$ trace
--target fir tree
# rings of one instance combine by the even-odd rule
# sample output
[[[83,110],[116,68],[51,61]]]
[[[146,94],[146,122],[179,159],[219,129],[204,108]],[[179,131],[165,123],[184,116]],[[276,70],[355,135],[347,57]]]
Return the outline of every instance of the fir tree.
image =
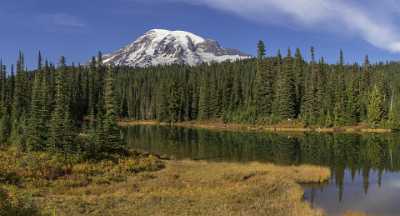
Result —
[[[42,70],[43,61],[41,52],[39,50],[38,57],[38,63],[37,68],[39,71]]]
[[[399,128],[400,126],[400,101],[398,100],[397,99],[397,94],[395,94],[395,89],[393,89],[391,95],[389,108],[388,121],[389,127],[394,128]]]
[[[206,77],[204,77],[202,83],[200,87],[199,106],[199,119],[202,120],[209,119],[211,115],[210,107],[209,106],[210,94],[209,81],[208,76]]]
[[[231,102],[232,108],[230,109],[235,110],[241,107],[244,101],[243,89],[241,81],[240,73],[238,72],[236,73],[235,74],[233,84],[232,103]]]
[[[169,92],[166,91],[167,87],[166,81],[163,81],[159,87],[158,88],[158,92],[157,92],[159,96],[158,98],[160,102],[157,108],[159,120],[164,122],[169,121],[170,115],[169,110],[170,112],[169,105]]]
[[[222,109],[224,113],[225,118],[227,113],[228,114],[231,110],[232,95],[233,85],[233,78],[231,74],[228,74],[223,82],[223,86],[224,86],[222,90],[223,90],[222,103]]]
[[[28,122],[28,136],[27,140],[28,150],[33,151],[44,150],[46,142],[44,135],[45,131],[43,129],[44,124],[46,123],[42,116],[41,112],[43,105],[41,90],[42,82],[42,73],[38,72],[35,76],[33,89],[31,107],[30,118]]]
[[[291,119],[296,117],[296,90],[294,77],[293,70],[293,61],[290,50],[289,48],[287,57],[284,60],[284,68],[280,78],[280,85],[278,90],[279,98],[279,113],[281,118],[284,119]]]
[[[302,109],[301,107],[304,97],[305,88],[304,84],[305,80],[304,73],[304,62],[300,49],[297,48],[296,50],[294,64],[294,69],[296,85],[296,106],[297,104],[296,111],[298,115],[300,113]]]
[[[346,110],[347,97],[346,93],[345,72],[344,57],[342,49],[341,51],[340,49],[339,63],[337,66],[337,81],[335,91],[335,103],[334,108],[335,124],[338,125],[342,125],[347,122],[346,121],[347,118],[345,108]]]
[[[264,42],[261,40],[260,40],[257,45],[257,56],[258,60],[260,60],[264,59],[265,55],[266,55],[266,51]]]
[[[0,99],[0,146],[6,144],[10,134],[10,130],[11,126],[10,123],[10,119],[9,106],[10,106],[7,93],[7,89],[8,85],[7,86],[6,66],[4,65],[0,59],[0,78],[1,78],[0,82],[1,86],[0,93],[1,94]]]
[[[50,150],[57,152],[62,152],[66,156],[71,153],[72,149],[74,149],[73,145],[75,144],[73,138],[74,137],[73,124],[71,118],[69,103],[67,95],[67,89],[65,85],[66,81],[65,75],[66,77],[67,70],[64,57],[61,57],[60,64],[56,79],[56,84],[55,107],[51,117],[50,138],[50,142],[49,144]]]
[[[222,98],[220,96],[222,93],[218,87],[216,73],[213,72],[210,77],[211,77],[210,81],[209,94],[209,103],[208,103],[210,114],[209,118],[219,118],[221,115],[221,109],[220,111],[221,104],[221,100]]]
[[[374,127],[378,126],[381,121],[382,121],[384,109],[383,106],[383,102],[384,104],[382,93],[376,84],[374,86],[369,96],[368,113],[368,121],[371,126]]]
[[[20,51],[17,65],[15,79],[13,75],[13,88],[12,97],[13,95],[12,113],[11,120],[12,124],[11,135],[11,142],[15,144],[25,151],[26,148],[26,142],[25,144],[26,137],[24,136],[26,129],[26,125],[28,106],[28,100],[27,96],[28,92],[28,86],[25,68],[24,57],[23,53]]]
[[[269,61],[265,59],[265,45],[261,40],[258,45],[258,49],[257,70],[255,84],[255,88],[256,111],[259,116],[264,117],[270,116],[272,114],[273,92],[273,85],[274,77],[273,79],[272,69],[271,65]]]
[[[121,153],[124,149],[121,139],[120,130],[117,124],[117,114],[116,109],[117,107],[115,103],[115,94],[113,73],[109,67],[107,71],[107,76],[104,89],[105,89],[104,97],[105,111],[104,123],[105,145],[102,150],[104,152],[113,154],[114,153]]]
[[[361,91],[360,86],[360,77],[357,70],[358,70],[358,66],[354,65],[353,67],[352,78],[349,88],[347,90],[347,99],[346,112],[348,116],[348,121],[351,125],[351,123],[360,122],[361,110],[360,98],[361,100],[360,91]]]
[[[168,106],[170,116],[169,118],[171,122],[177,122],[181,120],[180,118],[180,114],[181,110],[180,111],[181,106],[180,89],[180,88],[177,82],[176,81],[172,81],[172,83],[170,87],[170,90]]]

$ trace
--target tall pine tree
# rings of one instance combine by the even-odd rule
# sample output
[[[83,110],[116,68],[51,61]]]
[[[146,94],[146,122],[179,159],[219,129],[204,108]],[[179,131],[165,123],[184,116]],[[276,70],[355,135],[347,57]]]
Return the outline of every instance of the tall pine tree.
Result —
[[[56,84],[55,107],[52,114],[51,119],[50,135],[49,146],[50,150],[63,153],[67,156],[69,154],[75,149],[74,134],[73,128],[74,128],[70,112],[69,99],[67,95],[67,87],[65,86],[66,82],[67,68],[65,62],[65,58],[61,57],[59,66],[56,77]]]
[[[255,98],[256,110],[257,114],[261,117],[267,117],[272,114],[273,96],[274,92],[273,91],[273,84],[274,80],[271,63],[265,58],[265,46],[263,41],[258,42],[258,49],[257,68],[255,84]]]
[[[279,97],[278,95],[279,103],[279,114],[282,119],[291,119],[296,117],[296,89],[294,76],[293,71],[293,59],[289,48],[287,57],[284,60],[283,70],[280,77],[280,83],[278,91]]]
[[[120,130],[117,124],[117,113],[116,109],[117,109],[115,94],[113,73],[111,69],[112,68],[108,68],[107,73],[107,77],[105,81],[105,88],[104,99],[105,111],[104,124],[105,144],[102,149],[103,152],[114,154],[112,153],[119,153],[123,152],[124,148],[123,144],[121,140]]]

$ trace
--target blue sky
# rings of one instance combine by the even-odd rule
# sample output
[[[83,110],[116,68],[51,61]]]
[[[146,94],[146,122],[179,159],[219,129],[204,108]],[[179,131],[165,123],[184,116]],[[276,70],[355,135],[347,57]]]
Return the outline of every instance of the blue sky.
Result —
[[[343,48],[347,62],[362,61],[365,54],[369,54],[371,61],[399,60],[400,54],[400,22],[400,4],[393,0],[382,0],[378,1],[368,0],[111,0],[71,0],[67,1],[53,0],[2,0],[0,11],[0,56],[6,64],[14,63],[19,49],[25,53],[28,66],[32,68],[35,64],[38,50],[41,50],[50,61],[56,62],[60,55],[65,55],[68,62],[84,62],[99,51],[106,53],[118,49],[131,42],[146,31],[155,28],[163,28],[173,30],[186,30],[205,37],[218,40],[223,47],[237,48],[250,54],[255,54],[257,41],[261,39],[266,42],[269,55],[276,53],[277,49],[282,49],[285,53],[288,47],[300,47],[307,58],[310,45],[315,46],[318,56],[324,56],[332,63],[336,62],[339,49]]]

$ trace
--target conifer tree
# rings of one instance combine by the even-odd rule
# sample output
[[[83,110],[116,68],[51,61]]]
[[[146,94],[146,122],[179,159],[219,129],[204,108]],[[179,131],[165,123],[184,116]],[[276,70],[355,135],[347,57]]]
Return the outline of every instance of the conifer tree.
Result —
[[[180,88],[177,82],[176,81],[172,81],[172,83],[170,87],[170,90],[168,106],[170,116],[169,118],[171,122],[177,122],[182,119],[180,119],[180,115],[181,109],[180,111],[181,106],[180,89]]]
[[[345,71],[344,58],[343,51],[341,50],[340,49],[339,63],[337,67],[337,72],[338,76],[337,77],[337,81],[335,91],[335,103],[334,108],[335,124],[337,125],[341,125],[345,123],[346,121],[346,110],[345,112],[347,100],[346,95]]]
[[[39,50],[38,57],[38,64],[37,68],[39,71],[42,70],[43,61],[41,52]]]
[[[257,45],[257,59],[259,60],[264,58],[266,54],[266,50],[264,42],[261,40],[260,40]]]
[[[303,113],[302,115],[307,124],[318,124],[324,121],[320,121],[324,111],[323,103],[322,103],[324,95],[323,78],[322,74],[325,63],[323,57],[318,64],[315,59],[315,51],[314,47],[311,47],[311,53],[310,72],[309,76],[306,81],[307,85],[306,86],[304,100],[303,109]]]
[[[241,81],[240,72],[236,72],[234,76],[233,84],[232,103],[232,110],[236,110],[236,109],[240,108],[244,101],[243,97],[244,97],[243,93],[243,89]]]
[[[43,134],[45,132],[43,129],[44,124],[46,124],[41,113],[41,110],[43,106],[41,90],[42,80],[42,73],[38,72],[35,76],[33,89],[31,107],[30,118],[28,122],[28,133],[27,144],[29,151],[35,151],[44,150],[45,148],[46,141]]]
[[[315,83],[315,95],[313,112],[317,121],[317,124],[322,124],[326,121],[325,114],[326,114],[328,109],[329,109],[329,105],[326,105],[330,102],[326,102],[326,78],[325,67],[326,65],[325,60],[322,56],[321,58],[318,65],[319,66],[314,66],[314,75],[315,77],[313,78]]]
[[[56,76],[56,84],[55,107],[51,117],[50,138],[49,146],[50,150],[57,152],[62,152],[66,156],[71,153],[72,149],[74,149],[73,145],[75,144],[73,139],[74,137],[73,124],[71,119],[70,108],[67,93],[67,88],[65,85],[66,81],[66,77],[67,70],[64,57],[61,57],[59,69]]]
[[[47,68],[47,64],[45,70],[42,70],[42,57],[39,51],[38,62],[38,67],[34,77],[32,92],[31,101],[30,117],[28,121],[27,138],[27,145],[29,150],[32,151],[45,150],[47,144],[48,132],[48,117],[49,119],[47,98],[48,98],[47,91],[48,93],[47,84],[47,78],[45,72]]]
[[[6,99],[7,95],[6,94],[7,86],[7,82],[6,67],[7,66],[3,65],[1,58],[0,60],[0,106],[3,107],[7,105],[6,103]],[[0,115],[2,115],[1,111],[0,110]]]
[[[392,95],[391,95],[389,108],[388,121],[389,127],[394,128],[399,128],[400,124],[400,101],[398,100],[397,99],[397,94],[395,94],[395,89],[392,90]]]
[[[222,109],[224,113],[225,118],[227,113],[228,114],[231,110],[232,95],[233,83],[233,79],[232,74],[228,73],[226,77],[223,84],[224,88],[221,90],[223,90],[222,103]]]
[[[166,122],[164,121],[169,121],[170,114],[169,111],[169,93],[170,92],[166,91],[167,87],[166,81],[163,81],[159,87],[158,88],[158,92],[157,92],[159,97],[158,98],[160,102],[157,108],[158,114],[158,119],[161,121]]]
[[[10,115],[7,110],[7,108],[3,106],[1,109],[2,114],[0,118],[0,146],[6,144],[10,135],[10,130],[11,126],[10,119]]]
[[[95,81],[96,67],[96,59],[93,57],[90,63],[89,68],[89,73],[87,81],[88,95],[88,110],[90,117],[90,119],[93,123],[94,121],[94,120],[96,112],[96,98]]]
[[[258,45],[257,71],[256,74],[255,86],[256,90],[255,89],[256,110],[257,114],[263,117],[270,116],[272,112],[273,94],[273,82],[274,80],[271,65],[269,61],[265,59],[265,45],[261,40]]]
[[[10,124],[10,117],[8,100],[7,93],[7,86],[6,67],[0,60],[1,89],[0,94],[1,92],[0,105],[0,146],[6,144],[9,137],[10,129],[11,125]]]
[[[284,60],[284,64],[283,73],[281,74],[280,81],[280,85],[278,90],[279,98],[279,113],[281,118],[284,119],[291,119],[296,117],[296,90],[294,77],[293,70],[293,59],[291,55],[290,49],[289,48],[287,57]]]
[[[199,119],[202,120],[209,119],[211,115],[210,107],[209,106],[210,95],[209,80],[207,75],[205,78],[204,76],[202,83],[200,87],[199,102]]]
[[[219,88],[218,87],[218,81],[216,75],[217,74],[213,71],[210,77],[211,77],[210,82],[210,89],[209,102],[208,104],[210,112],[210,118],[219,118],[221,115],[221,109],[220,111],[221,103],[221,99],[223,99],[219,96],[222,94]]]
[[[104,90],[105,88],[104,98],[105,112],[104,123],[105,145],[102,150],[104,152],[113,154],[114,153],[121,153],[124,149],[121,139],[120,130],[117,124],[117,114],[116,109],[117,107],[115,101],[115,91],[113,74],[111,68],[108,68],[107,73],[107,77],[105,81],[105,85]]]
[[[91,150],[92,154],[100,154],[107,153],[108,149],[106,149],[106,137],[104,129],[104,117],[102,112],[98,112],[96,118],[96,127],[94,137],[94,145]],[[99,157],[101,157],[101,155],[96,156]]]
[[[360,121],[361,109],[360,98],[361,100],[360,90],[361,92],[360,85],[360,77],[358,73],[358,67],[359,66],[355,65],[353,66],[352,79],[349,88],[347,88],[347,97],[346,112],[349,119],[348,120],[349,124],[356,123]]]
[[[378,126],[381,121],[382,121],[384,109],[383,106],[383,102],[384,104],[382,93],[376,84],[374,86],[369,96],[368,113],[368,121],[371,126],[374,127]]]
[[[305,80],[304,73],[304,61],[301,52],[299,48],[296,49],[294,64],[294,69],[296,85],[296,106],[297,104],[296,111],[298,115],[300,113],[302,108],[301,107],[304,97],[305,88],[304,84]]]
[[[28,90],[28,86],[25,68],[24,54],[20,51],[19,56],[17,63],[16,71],[15,80],[13,80],[13,96],[12,113],[11,120],[12,124],[11,135],[11,143],[15,144],[21,148],[21,149],[26,150],[26,144],[25,142],[26,138],[24,135],[26,131],[26,125],[28,106],[27,98]]]

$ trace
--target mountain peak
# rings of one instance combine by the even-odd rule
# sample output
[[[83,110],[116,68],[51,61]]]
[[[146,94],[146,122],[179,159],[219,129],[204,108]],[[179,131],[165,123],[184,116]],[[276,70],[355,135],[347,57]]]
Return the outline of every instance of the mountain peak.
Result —
[[[231,61],[248,58],[252,57],[234,49],[225,49],[220,46],[217,41],[206,39],[190,32],[177,30],[176,31],[172,31],[164,29],[153,29],[148,31],[143,35],[127,46],[113,53],[104,55],[104,63],[107,64],[124,65],[136,67],[145,67],[157,65],[180,64],[187,64],[192,66],[204,63]]]

